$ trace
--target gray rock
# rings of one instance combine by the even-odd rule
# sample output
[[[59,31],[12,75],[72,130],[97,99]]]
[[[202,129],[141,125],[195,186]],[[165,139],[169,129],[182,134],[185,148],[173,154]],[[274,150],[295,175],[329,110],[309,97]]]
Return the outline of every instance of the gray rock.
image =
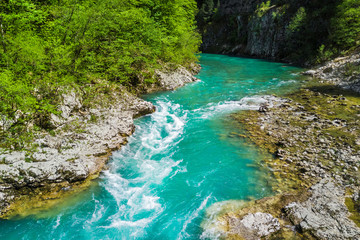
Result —
[[[303,75],[306,75],[313,76],[317,73],[316,70],[309,70],[304,72],[303,71]]]
[[[197,79],[187,70],[183,67],[179,67],[176,71],[167,72],[159,71],[155,71],[158,76],[160,85],[163,90],[173,90],[180,87],[184,86],[184,84],[196,81]]]
[[[264,103],[262,104],[261,104],[258,111],[264,113],[269,111],[269,104],[268,103]]]
[[[254,232],[261,237],[267,236],[268,235],[279,230],[280,230],[280,225],[279,221],[270,214],[258,212],[254,214],[249,214],[244,217],[241,221],[241,222],[244,226],[245,227]]]
[[[62,117],[65,118],[69,118],[71,112],[76,109],[80,109],[82,105],[79,98],[79,95],[78,95],[73,91],[70,92],[66,94],[63,94],[63,105],[60,106],[61,114]]]
[[[11,152],[13,153],[4,154],[0,155],[0,159],[6,164],[11,164],[20,161],[25,161],[25,152]]]
[[[358,67],[360,64],[360,54],[355,54],[335,59],[324,64],[320,66],[315,69],[307,71],[302,74],[309,75],[337,85],[346,89],[349,89],[354,91],[360,93],[360,72],[356,71],[351,72],[350,68],[354,67]]]
[[[306,201],[302,203],[294,202],[286,206],[285,209],[287,215],[294,225],[300,227],[302,231],[310,231],[312,234],[321,239],[333,240],[338,239],[360,239],[360,229],[348,217],[349,213],[347,208],[344,203],[344,190],[340,189],[331,179],[323,179],[317,184],[311,187],[312,196]]]
[[[253,240],[257,240],[261,238],[261,237],[265,237],[279,230],[280,230],[280,224],[278,220],[268,213],[256,212],[258,213],[250,213],[246,215],[240,219],[236,217],[231,217],[229,220],[229,234],[234,234],[242,237],[245,239]]]
[[[0,215],[5,212],[7,207],[19,193],[23,187],[38,187],[46,184],[66,182],[73,182],[85,180],[89,176],[102,170],[111,151],[118,149],[135,130],[134,118],[140,116],[154,112],[155,108],[151,103],[143,100],[121,88],[119,92],[113,94],[111,103],[106,102],[100,105],[93,104],[94,107],[83,112],[79,109],[83,108],[79,94],[73,91],[63,95],[63,103],[59,108],[61,116],[52,115],[51,120],[57,132],[56,136],[51,135],[47,132],[40,133],[33,142],[38,145],[38,150],[34,153],[25,153],[25,151],[14,151],[10,153],[0,154]],[[180,67],[175,73],[160,73],[161,90],[172,90],[196,79],[184,68]],[[92,116],[96,116],[96,121],[90,121]]]

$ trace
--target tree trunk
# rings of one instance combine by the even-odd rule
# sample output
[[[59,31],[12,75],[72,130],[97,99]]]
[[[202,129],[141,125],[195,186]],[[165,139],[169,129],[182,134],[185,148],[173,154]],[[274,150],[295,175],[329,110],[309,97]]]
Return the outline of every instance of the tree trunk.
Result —
[[[0,28],[2,37],[2,41],[3,51],[6,52],[6,47],[5,38],[2,20],[2,17],[0,17]]]

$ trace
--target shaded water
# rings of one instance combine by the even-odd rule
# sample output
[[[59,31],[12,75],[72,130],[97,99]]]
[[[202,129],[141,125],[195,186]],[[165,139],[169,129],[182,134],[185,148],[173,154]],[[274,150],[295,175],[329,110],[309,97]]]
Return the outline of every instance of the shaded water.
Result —
[[[43,214],[16,220],[0,221],[0,239],[169,239],[200,239],[202,232],[200,226],[205,208],[215,202],[232,199],[246,199],[250,197],[260,198],[272,193],[261,171],[248,165],[262,157],[255,147],[247,145],[240,139],[232,136],[232,132],[236,131],[229,115],[235,111],[250,109],[258,109],[260,103],[265,101],[274,93],[279,94],[297,87],[299,83],[298,73],[300,69],[282,64],[255,59],[237,58],[227,56],[203,54],[201,58],[202,70],[198,76],[199,81],[172,92],[164,92],[146,96],[147,100],[153,102],[157,109],[155,113],[136,120],[136,130],[134,135],[129,138],[129,144],[113,154],[109,168],[91,188],[78,196],[70,206],[66,204],[50,210]]]

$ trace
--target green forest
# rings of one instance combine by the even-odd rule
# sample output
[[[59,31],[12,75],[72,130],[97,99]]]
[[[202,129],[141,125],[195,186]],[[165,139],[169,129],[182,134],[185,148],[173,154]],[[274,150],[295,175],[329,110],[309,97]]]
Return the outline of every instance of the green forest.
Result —
[[[82,89],[92,87],[97,84],[122,84],[132,91],[140,85],[154,82],[154,70],[161,68],[165,65],[175,67],[179,65],[187,66],[195,61],[201,37],[196,32],[195,16],[197,12],[196,2],[192,0],[76,0],[0,0],[0,126],[1,136],[0,147],[8,144],[19,149],[30,133],[24,134],[29,128],[30,123],[34,124],[33,129],[49,129],[48,118],[51,113],[58,114],[57,107],[61,93],[70,89]]]
[[[139,93],[143,87],[156,81],[155,70],[164,68],[171,69],[180,66],[188,67],[197,60],[197,55],[201,42],[200,32],[204,33],[207,27],[216,21],[223,24],[224,20],[218,10],[225,1],[213,0],[80,0],[0,0],[0,148],[22,149],[23,143],[31,139],[33,130],[42,130],[51,131],[49,120],[51,114],[59,114],[58,109],[62,93],[71,90],[92,93],[94,88],[98,89],[121,85],[133,92]],[[248,14],[248,22],[253,18],[260,22],[264,14],[271,12],[277,27],[286,27],[286,34],[281,55],[294,62],[319,63],[344,54],[360,45],[360,1],[356,0],[305,1],[285,0],[263,0],[254,6],[254,12]],[[229,34],[223,38],[230,43],[234,37],[236,44],[246,42],[246,36],[240,39],[234,34]],[[237,16],[227,16],[227,20],[235,20]],[[238,31],[234,26],[233,31]]]

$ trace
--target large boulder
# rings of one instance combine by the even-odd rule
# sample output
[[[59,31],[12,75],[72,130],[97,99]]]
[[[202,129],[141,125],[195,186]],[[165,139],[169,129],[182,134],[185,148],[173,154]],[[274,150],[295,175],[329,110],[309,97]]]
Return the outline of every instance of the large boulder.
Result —
[[[286,206],[285,209],[287,215],[293,224],[297,226],[301,231],[305,232],[307,231],[321,239],[333,240],[348,239],[360,239],[360,228],[357,227],[354,222],[348,218],[349,212],[344,202],[344,190],[336,185],[331,179],[323,179],[317,184],[312,186],[310,190],[313,195],[306,201],[301,203],[297,202],[293,202]]]

